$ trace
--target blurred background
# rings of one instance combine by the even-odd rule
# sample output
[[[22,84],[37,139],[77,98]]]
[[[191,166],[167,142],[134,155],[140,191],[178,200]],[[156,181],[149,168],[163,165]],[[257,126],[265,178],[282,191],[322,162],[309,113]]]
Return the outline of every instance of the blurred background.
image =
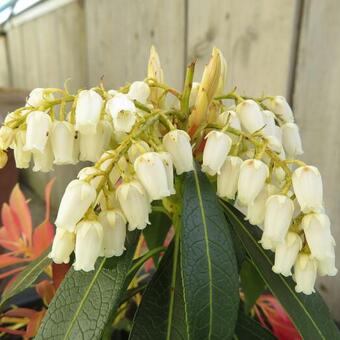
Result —
[[[66,78],[71,78],[69,89],[87,88],[98,84],[103,76],[105,88],[115,88],[133,80],[142,80],[146,75],[146,68],[150,46],[154,44],[159,52],[164,70],[166,81],[181,90],[186,64],[194,58],[199,60],[196,70],[196,80],[200,79],[202,69],[209,58],[213,46],[220,48],[228,61],[228,87],[237,86],[240,94],[257,95],[265,94],[286,96],[293,107],[303,138],[305,154],[304,160],[319,167],[324,178],[325,202],[333,224],[333,234],[340,245],[340,153],[340,0],[256,0],[31,0],[0,0],[0,120],[10,111],[23,105],[28,91],[36,87],[62,87]],[[28,170],[17,172],[11,161],[0,173],[0,202],[8,199],[9,192],[18,179],[35,203],[33,217],[41,212],[42,206],[37,203],[43,196],[44,187],[50,178],[57,177],[52,204],[56,208],[66,184],[75,176],[79,169],[75,167],[60,166],[51,174],[38,174]],[[318,287],[328,303],[335,318],[340,321],[340,276],[319,280]],[[340,252],[338,248],[336,265],[340,268]]]

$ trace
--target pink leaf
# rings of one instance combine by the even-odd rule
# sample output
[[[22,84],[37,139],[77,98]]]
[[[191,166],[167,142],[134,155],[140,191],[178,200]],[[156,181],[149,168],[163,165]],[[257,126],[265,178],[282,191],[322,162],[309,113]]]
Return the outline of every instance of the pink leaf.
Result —
[[[47,220],[34,229],[33,238],[33,252],[36,257],[40,256],[52,243],[54,235],[54,228],[52,224]]]
[[[23,258],[12,256],[8,254],[2,254],[4,255],[0,255],[0,268],[3,268],[12,265],[20,263],[30,262],[31,260],[32,259]]]
[[[55,177],[53,178],[52,178],[46,186],[45,189],[45,202],[46,206],[45,213],[45,221],[49,221],[50,217],[50,207],[51,201],[50,203],[51,197],[51,193],[54,183],[56,179]]]
[[[24,195],[20,188],[18,184],[13,188],[10,196],[9,203],[11,208],[17,217],[19,221],[19,225],[21,232],[24,236],[27,241],[30,247],[32,240],[32,220],[30,211]]]
[[[18,223],[18,221],[11,208],[7,203],[4,203],[1,210],[1,216],[3,224],[3,228],[5,228],[7,237],[8,237],[8,240],[13,241],[18,241],[20,237],[20,227]]]

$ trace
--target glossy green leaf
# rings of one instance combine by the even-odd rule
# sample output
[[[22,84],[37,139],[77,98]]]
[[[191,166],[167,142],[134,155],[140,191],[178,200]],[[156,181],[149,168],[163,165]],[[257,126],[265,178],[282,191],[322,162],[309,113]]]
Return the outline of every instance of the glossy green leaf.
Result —
[[[195,340],[202,339],[227,339],[233,336],[238,313],[239,299],[239,279],[236,258],[228,225],[216,197],[216,192],[204,174],[197,171],[185,174],[182,219],[181,248],[181,265],[184,293],[184,298],[186,305],[189,339]]]
[[[255,320],[241,312],[240,311],[238,318],[235,331],[235,339],[242,340],[275,340],[276,338],[271,332],[264,328]]]
[[[138,238],[139,231],[129,233],[126,247],[127,249],[122,256],[107,259],[103,258],[98,259],[94,271],[89,272],[79,271],[75,271],[71,268],[63,281],[51,303],[37,335],[35,339],[51,339],[55,340],[64,339],[99,339],[107,321],[118,306],[120,299],[126,288],[125,277],[130,268]]]
[[[143,295],[142,301],[135,316],[133,327],[130,336],[130,340],[139,340],[171,339],[175,340],[179,339],[183,340],[188,339],[187,334],[187,329],[183,296],[182,285],[180,271],[180,262],[178,261],[175,284],[173,305],[170,304],[171,287],[171,283],[173,268],[173,260],[174,248],[171,244],[166,253],[162,259],[157,270]]]
[[[151,225],[143,230],[143,234],[147,245],[150,250],[159,247],[163,245],[167,235],[172,223],[170,218],[166,214],[162,212],[154,211],[150,217],[150,221]],[[153,257],[155,264],[157,264],[159,259],[159,254],[155,254]]]
[[[267,286],[285,309],[301,335],[305,339],[340,339],[340,334],[330,315],[329,310],[319,294],[305,295],[301,293],[296,293],[294,287],[294,283],[290,276],[287,278],[281,275],[275,274],[271,269],[273,265],[273,254],[269,251],[264,250],[258,242],[260,238],[259,229],[254,227],[244,220],[244,216],[234,207],[226,203],[222,203],[226,215],[249,255],[252,259],[253,263],[265,282]]]
[[[249,313],[251,309],[254,305],[257,299],[265,289],[265,283],[255,267],[251,261],[247,260],[243,263],[240,273],[241,285],[245,300],[244,299],[246,313]]]
[[[30,287],[37,280],[40,275],[44,270],[51,262],[51,260],[48,256],[50,249],[49,249],[39,257],[33,261],[29,263],[25,269],[19,273],[17,277],[10,287],[6,290],[2,296],[0,306],[2,307],[10,298],[19,293]]]

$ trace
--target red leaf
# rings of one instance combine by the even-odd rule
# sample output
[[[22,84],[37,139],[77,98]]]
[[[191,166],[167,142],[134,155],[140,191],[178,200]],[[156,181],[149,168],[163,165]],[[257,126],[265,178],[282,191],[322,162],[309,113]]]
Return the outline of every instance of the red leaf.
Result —
[[[58,289],[59,285],[60,285],[71,266],[70,264],[60,264],[52,263],[52,276],[55,289]]]
[[[25,197],[18,184],[13,188],[10,196],[9,203],[11,208],[17,217],[19,221],[19,227],[23,236],[27,240],[29,247],[32,242],[32,220],[30,211]]]
[[[0,279],[2,279],[14,274],[19,272],[25,268],[26,267],[19,267],[14,269],[13,269],[4,273],[1,273],[0,275]]]
[[[11,208],[7,203],[2,204],[1,215],[3,226],[3,227],[6,231],[7,240],[17,242],[19,239],[21,230],[18,221]]]
[[[12,317],[24,317],[29,318],[33,317],[36,312],[35,310],[27,308],[21,307],[17,308],[15,308],[11,309],[4,313],[5,316]]]
[[[54,183],[56,179],[55,177],[53,178],[52,178],[46,186],[45,189],[45,202],[46,206],[45,213],[45,221],[49,221],[50,217],[50,205],[51,193]]]
[[[49,281],[48,280],[44,280],[35,285],[37,286],[35,287],[37,292],[42,299],[45,305],[48,306],[50,302],[55,294],[55,288],[53,284]]]
[[[54,234],[54,228],[52,224],[47,220],[34,229],[33,238],[33,250],[34,256],[38,257],[39,256],[50,246],[53,240]]]
[[[40,311],[36,311],[34,315],[30,320],[26,328],[26,332],[25,336],[29,338],[35,337],[35,336],[37,333],[40,326],[42,320],[46,312],[46,309],[44,309]]]
[[[8,328],[4,327],[0,327],[0,332],[7,333],[7,334],[20,335],[24,336],[25,335],[25,331],[21,330],[15,330]]]
[[[29,262],[32,260],[28,258],[23,258],[17,257],[10,255],[12,253],[8,253],[6,254],[0,255],[0,268],[3,268],[12,265],[20,263]]]

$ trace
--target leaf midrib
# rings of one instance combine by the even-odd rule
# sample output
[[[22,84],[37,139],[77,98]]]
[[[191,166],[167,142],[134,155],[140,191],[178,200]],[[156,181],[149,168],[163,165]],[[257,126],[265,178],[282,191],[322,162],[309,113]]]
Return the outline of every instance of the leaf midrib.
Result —
[[[196,170],[194,170],[194,172],[195,184],[198,198],[199,204],[204,230],[204,235],[205,247],[207,255],[209,283],[209,298],[210,302],[209,307],[209,332],[208,339],[211,339],[212,333],[213,306],[212,299],[212,277],[211,258],[210,254],[208,231],[205,213],[203,202],[202,195],[200,187],[198,175]]]
[[[308,311],[304,306],[302,302],[297,298],[296,294],[282,277],[280,274],[279,277],[280,279],[292,294],[292,295],[297,302],[308,317],[316,330],[320,335],[323,339],[326,339],[322,332],[317,325]],[[257,242],[248,230],[244,227],[242,223],[239,222],[238,218],[229,208],[226,204],[222,203],[223,205],[233,217],[236,221],[247,234],[253,242],[253,243],[257,245]],[[263,255],[266,260],[269,264],[272,264],[271,260],[268,257],[261,247],[258,247],[259,250]],[[254,261],[252,261],[263,279],[269,287],[271,287],[270,286],[269,282],[265,279],[260,270]],[[292,321],[296,327],[300,330],[300,328],[292,319]]]

